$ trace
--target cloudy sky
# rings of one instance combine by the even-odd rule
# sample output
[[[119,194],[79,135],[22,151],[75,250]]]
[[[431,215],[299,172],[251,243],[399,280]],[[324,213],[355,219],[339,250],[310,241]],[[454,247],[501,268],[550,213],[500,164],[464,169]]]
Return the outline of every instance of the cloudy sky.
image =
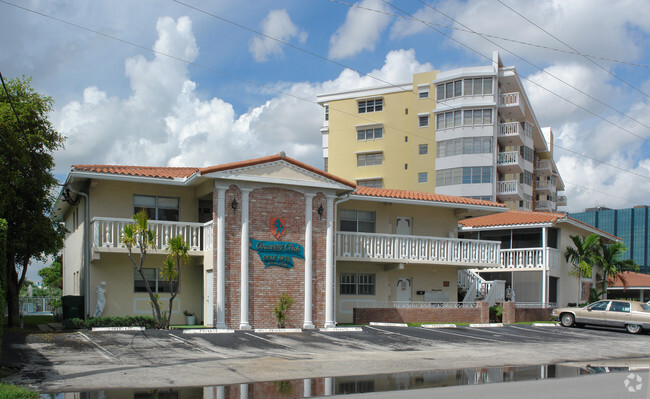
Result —
[[[322,167],[321,135],[322,109],[315,102],[318,93],[375,85],[383,81],[398,83],[409,81],[413,72],[489,64],[493,50],[499,50],[505,64],[517,67],[541,126],[551,126],[555,135],[555,158],[566,185],[570,212],[593,206],[624,207],[650,203],[650,147],[646,141],[650,135],[650,8],[645,0],[601,0],[478,0],[456,1],[405,0],[253,0],[162,0],[142,1],[120,0],[0,0],[0,71],[5,77],[32,76],[34,88],[53,97],[56,103],[52,121],[67,138],[66,149],[56,154],[57,176],[63,180],[72,164],[99,163],[182,166],[205,166],[284,152],[313,166]]]

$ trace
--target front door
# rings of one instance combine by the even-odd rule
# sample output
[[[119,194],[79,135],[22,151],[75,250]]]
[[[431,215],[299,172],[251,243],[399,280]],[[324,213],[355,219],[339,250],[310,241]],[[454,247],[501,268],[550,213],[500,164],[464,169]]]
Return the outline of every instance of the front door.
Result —
[[[412,278],[397,278],[397,284],[396,301],[401,302],[411,302],[411,294]]]
[[[396,234],[401,235],[411,235],[412,233],[412,218],[410,217],[397,217],[396,228]]]
[[[204,325],[212,327],[214,324],[214,314],[213,291],[213,270],[206,271],[206,292],[204,296],[205,302],[205,320]]]

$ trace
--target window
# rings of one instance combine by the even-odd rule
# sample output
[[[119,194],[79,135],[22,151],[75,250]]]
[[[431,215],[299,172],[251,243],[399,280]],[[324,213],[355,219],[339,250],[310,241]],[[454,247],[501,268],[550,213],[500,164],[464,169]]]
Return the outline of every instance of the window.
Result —
[[[357,128],[357,141],[363,141],[374,140],[383,138],[383,127],[375,127],[373,128]]]
[[[324,158],[323,159],[323,170],[326,172],[328,172],[328,158],[326,157]]]
[[[365,113],[382,111],[383,107],[383,99],[375,99],[371,100],[363,100],[358,102],[358,113]]]
[[[528,171],[524,171],[523,173],[519,174],[519,179],[521,184],[532,186],[533,179],[533,175],[532,173]]]
[[[418,183],[426,183],[428,180],[428,173],[426,172],[421,172],[419,173],[418,174]]]
[[[488,166],[483,167],[468,167],[444,169],[436,171],[436,186],[441,186],[463,184],[492,183],[492,167]]]
[[[146,196],[142,195],[134,195],[134,214],[144,209],[147,212],[149,219],[154,220],[175,221],[179,221],[179,198],[167,197]]]
[[[528,147],[524,146],[520,146],[519,148],[520,154],[522,158],[532,163],[533,162],[534,154],[534,150]]]
[[[143,273],[149,285],[153,292],[161,293],[166,292],[170,292],[168,284],[160,277],[159,273],[159,269],[155,268],[143,268]],[[134,269],[134,292],[147,292],[145,285],[145,283],[137,269]],[[178,280],[174,281],[174,285],[178,284]]]
[[[328,121],[329,119],[329,105],[325,105],[325,121]]]
[[[429,98],[429,85],[421,85],[423,86],[418,86],[419,96],[420,100],[421,99]]]
[[[382,154],[380,151],[379,153],[361,154],[357,154],[357,167],[365,166],[382,165]]]
[[[488,201],[492,201],[492,197],[490,196],[464,196],[462,197],[467,198],[481,200]]]
[[[439,141],[437,144],[437,158],[442,158],[451,156],[473,154],[492,154],[492,137],[466,137],[455,139]]]
[[[345,210],[346,209],[340,211],[340,231],[375,233],[375,212],[369,211]]]
[[[341,295],[375,295],[375,274],[347,273],[341,273],[340,278],[339,291]]]
[[[418,116],[419,122],[419,127],[428,127],[429,125],[429,115],[420,115]]]
[[[421,155],[428,154],[428,144],[420,144],[419,147],[419,154]]]
[[[493,124],[493,114],[492,109],[477,109],[475,110],[465,110],[463,111],[459,110],[436,114],[436,129],[447,129],[462,126],[479,126]]]
[[[383,188],[383,179],[379,178],[377,179],[373,179],[361,180],[357,181],[357,185],[363,187]]]
[[[609,301],[600,301],[593,304],[588,307],[589,309],[594,310],[602,311],[606,310],[608,305],[609,305]]]
[[[609,310],[613,312],[622,312],[629,313],[631,307],[630,303],[626,302],[612,301],[611,305]]]
[[[493,93],[493,77],[486,77],[484,78],[471,78],[438,84],[436,87],[437,92],[436,99],[439,100],[451,99],[463,96],[472,96],[489,95]]]

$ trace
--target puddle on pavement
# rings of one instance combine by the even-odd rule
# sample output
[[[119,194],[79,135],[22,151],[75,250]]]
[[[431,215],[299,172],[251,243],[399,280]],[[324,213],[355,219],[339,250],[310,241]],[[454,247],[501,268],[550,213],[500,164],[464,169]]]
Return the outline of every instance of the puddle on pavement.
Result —
[[[418,389],[544,379],[574,377],[583,375],[612,372],[647,370],[649,362],[642,362],[639,366],[622,363],[603,363],[587,365],[568,365],[564,364],[508,367],[490,367],[423,371],[354,376],[313,378],[309,379],[296,379],[213,386],[149,389],[111,390],[41,394],[41,398],[54,399],[212,399],[286,399],[317,397],[333,395]]]

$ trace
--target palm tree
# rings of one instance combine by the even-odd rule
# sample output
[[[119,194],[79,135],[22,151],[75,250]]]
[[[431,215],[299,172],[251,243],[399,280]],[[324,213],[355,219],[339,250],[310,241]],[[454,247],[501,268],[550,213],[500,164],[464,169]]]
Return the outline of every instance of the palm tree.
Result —
[[[179,235],[170,239],[168,245],[167,251],[168,253],[167,257],[163,263],[163,267],[160,271],[160,275],[167,284],[170,294],[166,323],[165,324],[165,328],[169,328],[171,317],[173,302],[179,291],[181,268],[181,264],[189,261],[189,245],[184,241],[183,237]]]
[[[146,289],[150,297],[153,315],[157,322],[158,328],[163,325],[161,313],[157,295],[153,292],[143,271],[143,267],[146,257],[148,249],[154,245],[155,234],[148,226],[148,216],[145,210],[142,210],[133,216],[134,223],[130,224],[124,226],[122,234],[122,241],[128,249],[128,255],[131,261],[136,267],[144,283]],[[137,262],[132,252],[133,247],[138,247],[140,254],[139,259]]]
[[[627,271],[638,271],[639,267],[633,260],[629,259],[621,260],[621,256],[627,251],[627,247],[621,242],[615,242],[609,245],[599,242],[598,249],[598,255],[596,258],[596,264],[602,268],[603,274],[601,282],[602,291],[607,295],[607,281],[610,276],[614,281],[618,277],[625,287],[628,285],[623,273]]]
[[[578,235],[570,236],[571,240],[573,241],[574,247],[567,247],[565,254],[566,260],[572,264],[573,268],[568,274],[577,277],[578,287],[576,304],[580,303],[580,297],[581,281],[582,277],[591,277],[592,271],[592,266],[595,262],[597,254],[596,253],[599,241],[599,236],[594,233],[584,238]]]

